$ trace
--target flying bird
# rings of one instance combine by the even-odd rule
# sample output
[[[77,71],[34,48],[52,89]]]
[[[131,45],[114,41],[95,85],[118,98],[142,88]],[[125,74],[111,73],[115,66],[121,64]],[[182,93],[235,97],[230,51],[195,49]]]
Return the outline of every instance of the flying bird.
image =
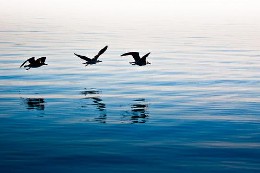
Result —
[[[146,54],[141,58],[139,54],[139,52],[127,52],[129,53],[125,53],[120,56],[125,56],[132,55],[135,61],[133,62],[129,62],[130,64],[135,65],[143,66],[148,64],[152,64],[150,62],[146,61],[146,58],[149,56],[150,52]]]
[[[75,53],[74,54],[80,58],[86,61],[86,62],[82,64],[86,64],[86,66],[90,64],[95,64],[103,61],[98,60],[99,56],[101,55],[107,50],[108,46],[106,46],[98,52],[98,54],[93,57],[95,58],[92,58],[92,59],[85,56],[79,55]]]
[[[36,57],[33,57],[28,59],[20,66],[20,68],[24,66],[24,69],[25,67],[27,71],[28,70],[31,68],[37,68],[44,65],[49,65],[45,63],[46,57],[42,57],[37,59],[36,61],[35,58]],[[28,62],[30,63],[28,65],[24,65]]]

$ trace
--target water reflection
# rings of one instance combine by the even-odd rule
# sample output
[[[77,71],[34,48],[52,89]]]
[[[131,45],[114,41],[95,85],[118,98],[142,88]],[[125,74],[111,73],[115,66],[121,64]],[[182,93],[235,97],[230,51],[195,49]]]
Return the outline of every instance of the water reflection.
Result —
[[[94,88],[88,89],[84,88],[86,89],[80,92],[85,97],[81,100],[85,100],[82,106],[80,107],[86,109],[86,113],[91,116],[92,115],[96,116],[97,111],[99,114],[97,117],[88,119],[88,121],[94,121],[102,123],[106,123],[108,121],[116,121],[120,120],[120,122],[125,123],[146,123],[148,119],[149,115],[148,109],[148,105],[147,101],[143,98],[137,99],[132,100],[132,103],[123,109],[123,112],[120,111],[116,113],[117,110],[113,110],[116,116],[108,116],[111,118],[108,120],[107,117],[107,106],[104,102],[101,96],[101,91]],[[90,109],[90,108],[94,108],[95,110],[94,111]]]
[[[45,102],[44,98],[22,98],[27,107],[26,108],[30,110],[33,109],[40,110],[44,110],[45,108]]]
[[[85,96],[84,99],[91,100],[92,100],[92,103],[88,103],[85,105],[80,107],[85,107],[92,106],[97,107],[95,108],[99,111],[100,115],[98,117],[94,118],[94,121],[97,121],[101,123],[106,123],[107,114],[106,113],[106,105],[100,97],[99,94],[101,93],[100,91],[95,89],[91,89],[89,90],[85,88],[85,90],[80,92],[82,93],[81,94]]]
[[[143,123],[147,122],[149,115],[148,108],[148,104],[144,98],[140,98],[142,99],[136,99],[132,101],[135,102],[131,105],[131,109],[130,113],[128,110],[123,116],[123,120],[129,120],[133,123]]]

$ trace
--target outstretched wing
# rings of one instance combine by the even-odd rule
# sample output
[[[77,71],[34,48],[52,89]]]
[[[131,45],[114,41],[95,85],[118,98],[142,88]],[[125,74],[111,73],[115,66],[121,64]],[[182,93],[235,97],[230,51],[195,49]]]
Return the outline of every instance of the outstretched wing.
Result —
[[[139,60],[138,64],[139,63],[142,64],[146,64],[146,58],[149,56],[150,52],[146,54]]]
[[[23,63],[20,67],[20,68],[24,66],[26,62],[32,63],[31,64],[35,62],[35,57],[31,57],[33,58],[30,58],[23,62]]]
[[[85,56],[79,55],[75,53],[74,52],[75,55],[82,59],[86,61],[91,61],[91,59]]]
[[[140,60],[139,52],[127,52],[129,53],[125,53],[120,56],[125,56],[132,55],[136,63],[137,62]]]
[[[107,50],[108,46],[105,46],[104,48],[100,50],[96,56],[94,58],[96,61],[100,55],[101,55]]]

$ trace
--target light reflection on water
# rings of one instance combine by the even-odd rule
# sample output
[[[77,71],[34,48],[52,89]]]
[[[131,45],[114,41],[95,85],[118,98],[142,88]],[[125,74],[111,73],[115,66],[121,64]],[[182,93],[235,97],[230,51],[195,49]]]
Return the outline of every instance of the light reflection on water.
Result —
[[[257,42],[255,37],[234,31],[237,26],[223,24],[219,25],[196,26],[190,30],[180,24],[175,27],[153,24],[155,29],[140,30],[146,24],[138,23],[138,27],[117,25],[117,31],[115,26],[106,26],[104,31],[101,26],[91,26],[85,31],[87,25],[72,29],[57,27],[53,24],[42,29],[43,23],[32,20],[31,27],[22,24],[23,30],[1,30],[0,65],[1,79],[0,96],[0,149],[0,172],[92,172],[96,171],[117,172],[193,172],[259,172],[260,140],[259,136],[260,90],[259,71],[260,63],[259,59],[260,49],[253,42]],[[104,45],[109,45],[107,52],[99,58],[104,62],[92,66],[84,67],[81,60],[73,55],[74,51],[92,56]],[[130,57],[119,57],[125,51],[139,51],[143,54],[152,51],[148,59],[153,64],[142,67],[129,65]],[[46,56],[47,66],[27,71],[18,68],[23,61],[32,56]],[[248,45],[244,46],[239,39],[239,34]]]

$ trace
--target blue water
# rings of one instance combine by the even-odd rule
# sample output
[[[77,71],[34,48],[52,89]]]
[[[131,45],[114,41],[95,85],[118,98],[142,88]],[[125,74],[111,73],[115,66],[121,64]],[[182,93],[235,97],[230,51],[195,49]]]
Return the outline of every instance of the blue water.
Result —
[[[169,21],[150,21],[133,19],[134,25],[125,21],[109,21],[103,22],[77,18],[65,22],[32,16],[15,21],[9,16],[6,20],[4,27],[0,29],[0,167],[0,173],[57,172],[169,172],[260,172],[260,68],[259,24],[242,21],[201,22]],[[148,61],[152,64],[145,66],[133,66],[129,64],[132,58],[119,56],[128,51],[139,51],[142,55],[151,51]],[[72,54],[75,53],[93,56],[107,44],[109,49],[99,58],[104,62],[85,67],[82,60]],[[18,68],[22,62],[33,56],[37,57],[46,56],[48,66],[27,70]]]

